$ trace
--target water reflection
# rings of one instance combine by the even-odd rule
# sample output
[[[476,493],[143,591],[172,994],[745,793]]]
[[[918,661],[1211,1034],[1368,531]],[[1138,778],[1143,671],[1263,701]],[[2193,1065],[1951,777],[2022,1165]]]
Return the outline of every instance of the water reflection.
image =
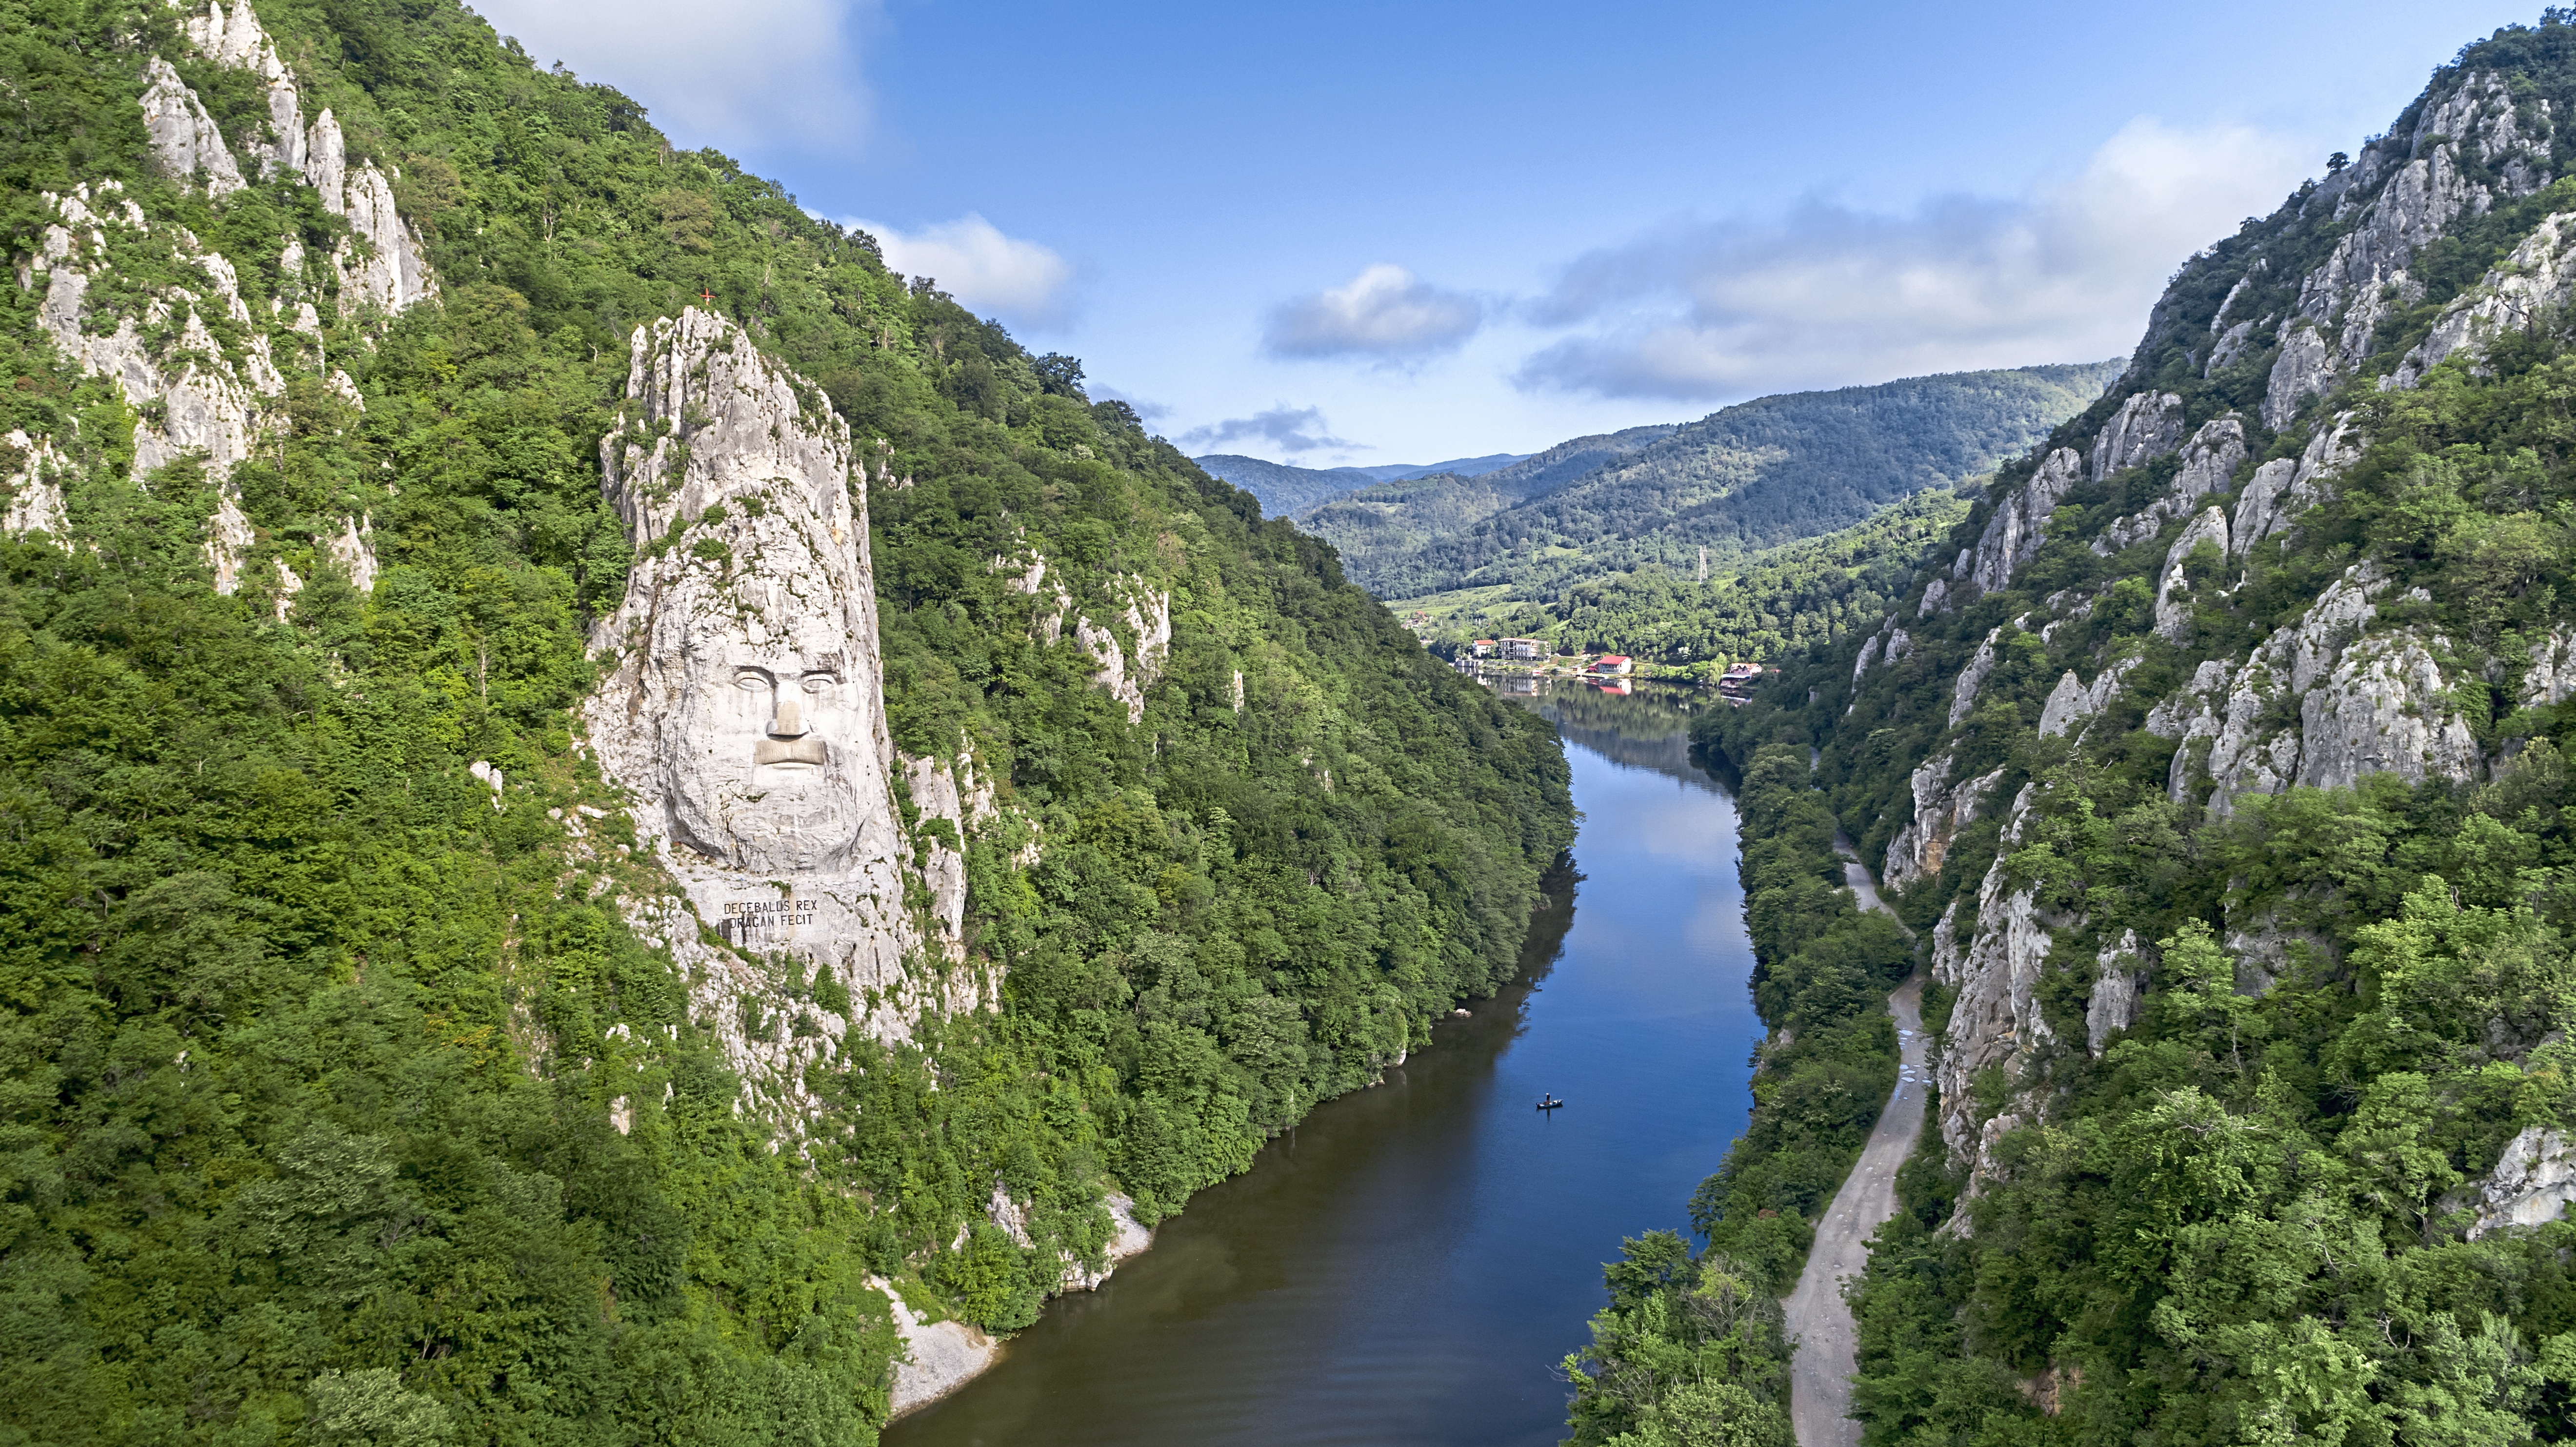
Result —
[[[1584,1320],[1604,1302],[1599,1270],[1626,1234],[1682,1223],[1682,1204],[1747,1118],[1746,1061],[1759,1028],[1749,1007],[1731,799],[1690,762],[1682,734],[1698,702],[1642,686],[1623,696],[1515,679],[1567,738],[1582,826],[1572,870],[1553,877],[1514,985],[1455,1022],[1380,1087],[1329,1103],[1264,1151],[1248,1173],[1202,1193],[1099,1292],[1055,1303],[988,1376],[888,1432],[890,1447],[1022,1444],[1532,1444],[1560,1438],[1566,1389],[1549,1368],[1585,1340]],[[1531,1109],[1543,1092],[1569,1102],[1552,1116]]]

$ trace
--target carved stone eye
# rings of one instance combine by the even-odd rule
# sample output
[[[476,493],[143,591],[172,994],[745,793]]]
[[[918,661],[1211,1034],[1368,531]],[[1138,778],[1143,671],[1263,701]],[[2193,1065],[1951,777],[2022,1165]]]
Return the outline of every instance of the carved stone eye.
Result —
[[[832,675],[820,673],[806,675],[801,681],[804,692],[808,694],[821,694],[830,690],[837,681]]]
[[[762,675],[754,673],[744,673],[737,677],[737,687],[747,692],[755,692],[764,690],[770,687],[770,680]]]

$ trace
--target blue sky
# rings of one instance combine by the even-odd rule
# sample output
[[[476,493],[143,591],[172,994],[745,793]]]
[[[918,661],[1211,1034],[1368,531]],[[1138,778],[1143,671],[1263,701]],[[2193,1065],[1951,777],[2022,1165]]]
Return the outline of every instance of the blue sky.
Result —
[[[1031,347],[1082,356],[1095,390],[1129,398],[1184,447],[1322,466],[1527,451],[1588,431],[1691,418],[1745,397],[1963,368],[2095,359],[2127,350],[2161,281],[2185,257],[2392,121],[2438,63],[2503,23],[2536,21],[2536,4],[2180,0],[2158,6],[1809,4],[965,4],[892,0],[491,0],[476,7],[535,54],[632,93],[682,145],[717,145],[784,183],[817,215],[868,224],[895,263],[1005,321]]]

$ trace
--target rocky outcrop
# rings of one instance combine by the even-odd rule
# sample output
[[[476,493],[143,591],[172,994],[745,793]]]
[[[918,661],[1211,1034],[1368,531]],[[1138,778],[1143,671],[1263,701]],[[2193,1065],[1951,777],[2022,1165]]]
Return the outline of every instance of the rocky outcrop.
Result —
[[[1145,691],[1158,681],[1169,654],[1171,635],[1169,592],[1150,588],[1142,578],[1122,579],[1123,607],[1116,617],[1127,626],[1127,640],[1133,644],[1132,661],[1117,632],[1084,616],[1076,618],[1076,640],[1099,666],[1093,681],[1126,706],[1131,724],[1140,722],[1145,708]]]
[[[154,56],[146,63],[145,75],[149,83],[139,102],[153,154],[162,172],[184,185],[202,184],[210,195],[219,197],[244,188],[245,181],[216,124],[198,98],[167,60]]]
[[[1992,673],[1997,661],[1996,651],[2003,627],[1999,625],[1987,633],[1968,663],[1954,681],[1952,706],[1948,718],[1948,726],[1957,728],[1974,709],[1976,697],[1986,678]]]
[[[2092,451],[2091,478],[2097,482],[2120,470],[2142,464],[2175,451],[2183,439],[2184,422],[2182,397],[2172,393],[2140,392],[2132,395],[2098,434]]]
[[[2343,413],[2318,427],[2295,466],[2281,458],[2259,466],[2240,500],[2230,531],[2230,555],[2251,560],[2257,544],[2269,538],[2286,541],[2295,519],[2331,496],[2331,483],[2359,457],[2363,441],[2353,413]]]
[[[2537,1226],[2558,1220],[2567,1206],[2576,1200],[2576,1142],[2555,1128],[2533,1125],[2524,1128],[2507,1144],[2492,1172],[2460,1192],[2474,1216],[2466,1234],[2473,1240],[2500,1228]]]
[[[2100,1058],[2112,1033],[2130,1028],[2135,1023],[2143,982],[2138,960],[2139,944],[2134,930],[2124,930],[2118,942],[2104,947],[2097,956],[2096,978],[2086,1006],[2087,1048],[2091,1057]]]
[[[2520,706],[2528,708],[2554,706],[2576,695],[2576,630],[2560,624],[2552,628],[2532,650],[2530,663],[2516,696]]]
[[[2105,557],[2159,534],[2172,519],[2187,515],[2202,497],[2227,490],[2247,451],[2242,421],[2233,415],[2205,423],[2183,449],[2183,460],[2169,489],[2140,512],[2114,522],[2092,543],[2093,552]]]
[[[210,0],[203,13],[188,14],[181,26],[195,48],[210,60],[252,73],[265,85],[269,121],[268,134],[246,144],[245,153],[257,157],[262,180],[282,174],[302,174],[305,168],[306,132],[292,72],[281,59],[246,0],[235,0],[229,15],[215,0]]]
[[[1937,1068],[1944,1140],[1957,1157],[1985,1168],[1986,1149],[2001,1132],[1977,1129],[1974,1079],[1990,1066],[2015,1066],[2025,1051],[2055,1039],[2041,1012],[2034,993],[2053,943],[2052,926],[2068,923],[2044,918],[2031,888],[2009,888],[2005,855],[1999,854],[1980,885],[1975,939],[1945,969],[1936,952],[1935,979],[1957,990]],[[2011,811],[2006,839],[2016,843],[2034,791],[2027,785]]]
[[[941,947],[953,964],[966,959],[963,929],[967,886],[963,847],[976,828],[997,813],[991,781],[977,778],[971,748],[962,748],[954,764],[944,765],[936,759],[903,757],[902,762],[909,800],[922,819],[946,822],[946,834],[930,829],[915,830],[917,871],[931,896],[931,917]]]
[[[219,594],[229,596],[239,589],[245,557],[256,541],[256,533],[240,506],[240,490],[228,482],[219,485],[217,506],[206,526],[206,540],[201,550],[214,579],[214,589]]]
[[[2454,355],[2479,356],[2502,334],[2533,329],[2545,315],[2563,308],[2576,292],[2576,214],[2560,213],[2545,218],[2504,263],[2488,273],[2481,283],[2448,304],[2428,334],[2381,383],[2382,387],[2415,385],[2428,370]]]
[[[1106,1281],[1118,1265],[1148,1249],[1152,1243],[1152,1232],[1135,1218],[1133,1200],[1122,1193],[1111,1193],[1101,1202],[1111,1216],[1112,1234],[1103,1247],[1103,1267],[1095,1272],[1076,1262],[1067,1262],[1063,1284],[1065,1290],[1093,1290]]]
[[[2277,431],[2288,426],[2306,400],[2331,390],[2340,377],[2332,341],[2317,327],[2303,322],[2288,328],[2267,383],[2260,414],[2265,426]]]
[[[5,484],[7,490],[5,512],[0,512],[0,532],[21,539],[42,534],[67,551],[72,545],[61,478],[70,471],[70,464],[55,448],[50,437],[32,438],[22,430],[11,430],[4,438],[9,452],[0,461],[9,469]]]
[[[2344,789],[2368,774],[2392,773],[2412,785],[2434,778],[2460,783],[2476,779],[2482,758],[2467,722],[2450,704],[2447,682],[2424,641],[2407,633],[2371,638],[2344,651],[2329,681],[2302,694],[2302,738],[2297,783],[2312,787]],[[2430,642],[2447,649],[2437,634]]]
[[[2378,613],[2372,599],[2389,585],[2375,565],[2361,562],[2328,587],[2295,624],[2279,629],[2238,668],[2204,660],[2187,688],[2150,712],[2147,727],[2186,746],[2176,754],[2169,786],[2178,802],[2187,796],[2194,766],[2194,740],[2210,740],[2203,767],[2213,786],[2210,809],[2229,814],[2235,798],[2250,793],[2275,793],[2288,786],[2347,787],[2368,774],[2392,773],[2414,784],[2437,778],[2462,783],[2477,778],[2483,761],[2465,719],[2454,706],[2437,655],[2449,651],[2446,640],[2409,629],[2370,634]],[[2280,699],[2296,700],[2298,723],[2285,729],[2266,726]]]
[[[1956,569],[1961,582],[1973,584],[1976,591],[2000,591],[2008,587],[2013,573],[2036,554],[2045,539],[2045,525],[2056,506],[2082,478],[2082,461],[2073,449],[2060,448],[2045,457],[2025,486],[2000,500],[1973,550],[1962,553]]]
[[[2295,320],[2286,326],[2262,407],[2265,424],[2277,430],[2288,424],[2306,398],[2328,390],[2367,357],[2379,325],[2393,309],[2417,303],[2424,285],[2411,271],[2417,253],[2463,216],[2485,215],[2498,198],[2525,195],[2549,180],[2551,116],[2545,101],[2519,108],[2509,86],[2491,71],[2464,74],[2449,92],[2424,108],[2401,153],[2394,137],[2373,143],[2338,183],[2335,219],[2352,221],[2325,261],[2302,278]],[[2474,335],[2477,326],[2463,315],[2452,348]],[[2409,384],[2436,356],[2402,376]]]
[[[736,324],[694,308],[634,331],[624,408],[602,446],[604,486],[638,553],[623,603],[591,640],[606,676],[582,714],[604,773],[628,792],[637,833],[678,882],[726,956],[693,970],[731,977],[726,1006],[713,1012],[731,1051],[758,1056],[747,1021],[794,1009],[824,1046],[852,1027],[886,1040],[906,1038],[919,1011],[973,1008],[975,985],[944,968],[907,969],[924,942],[904,902],[906,848],[894,802],[866,524],[848,429],[814,390],[761,354]],[[851,1001],[846,1014],[781,996],[772,981],[828,977]]]
[[[1891,892],[1938,875],[1954,837],[1978,817],[1985,796],[2002,777],[2002,768],[1952,786],[1946,781],[1953,766],[1953,757],[1945,752],[1915,769],[1912,775],[1914,817],[1890,843],[1883,862],[1881,879]]]
[[[2084,720],[2098,714],[2117,696],[2126,677],[2137,665],[2137,659],[2125,659],[2101,672],[2090,685],[2083,684],[2074,670],[2066,670],[2045,703],[2037,731],[2043,736],[2063,736]]]
[[[2161,569],[2156,597],[2154,630],[2158,636],[2179,644],[2188,636],[2192,619],[2192,591],[2188,574],[2188,563],[2196,551],[2207,545],[2223,560],[2230,551],[2230,531],[2225,510],[2213,505],[2198,513],[2171,545]]]
[[[372,544],[371,520],[355,517],[346,517],[340,532],[327,538],[324,545],[326,554],[355,589],[362,594],[371,592],[380,569]]]

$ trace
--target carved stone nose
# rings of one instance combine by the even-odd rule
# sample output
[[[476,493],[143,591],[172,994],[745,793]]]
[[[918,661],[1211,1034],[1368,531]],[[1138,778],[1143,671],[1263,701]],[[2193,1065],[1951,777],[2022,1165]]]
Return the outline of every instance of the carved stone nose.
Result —
[[[774,716],[768,731],[772,737],[795,738],[803,736],[808,730],[802,716],[801,696],[791,688],[782,687],[777,691]]]

